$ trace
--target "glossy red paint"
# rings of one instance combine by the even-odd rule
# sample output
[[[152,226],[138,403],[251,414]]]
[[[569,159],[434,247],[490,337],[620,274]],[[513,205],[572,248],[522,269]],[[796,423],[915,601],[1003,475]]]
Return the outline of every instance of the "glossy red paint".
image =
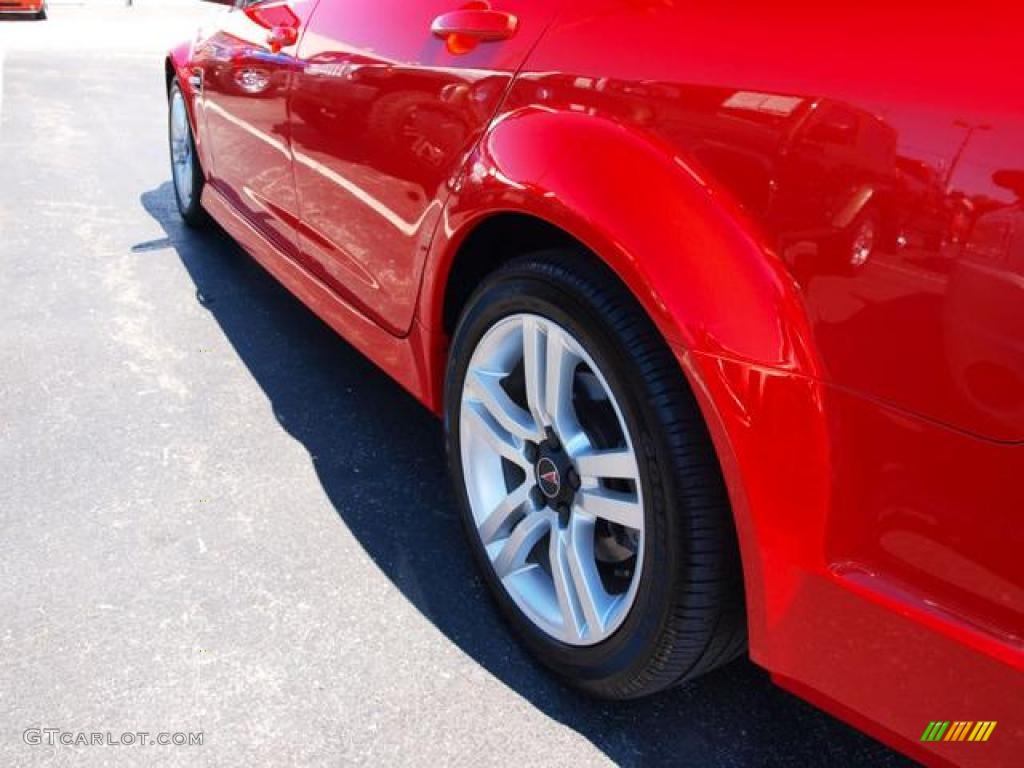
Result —
[[[343,298],[393,334],[406,334],[412,324],[427,250],[442,214],[450,180],[455,177],[497,110],[514,73],[554,12],[547,0],[508,0],[505,9],[530,20],[499,44],[482,45],[455,57],[432,31],[434,22],[453,8],[451,0],[376,0],[372,14],[362,4],[336,3],[314,16],[299,48],[291,107],[295,180],[302,206],[301,249],[305,265]],[[381,19],[403,19],[401,24],[383,23]]]
[[[11,13],[26,13],[37,14],[45,8],[45,0],[0,0],[0,14]]]
[[[235,11],[169,59],[183,81],[201,72],[202,91],[188,90],[208,183],[203,204],[250,252],[343,335],[437,412],[447,348],[445,305],[449,276],[472,232],[491,217],[511,213],[535,217],[578,239],[621,276],[675,351],[707,417],[729,485],[745,567],[752,656],[783,684],[929,763],[1010,765],[1024,748],[1024,541],[1019,519],[1024,506],[1024,122],[1015,66],[1022,12],[999,3],[963,7],[731,2],[700,4],[653,0],[495,0],[461,9],[458,0],[381,0],[369,5],[322,1],[271,4],[275,19]],[[998,719],[998,732],[985,744],[919,743],[925,724],[935,719]],[[287,9],[297,19],[295,44],[278,47],[267,35]]]

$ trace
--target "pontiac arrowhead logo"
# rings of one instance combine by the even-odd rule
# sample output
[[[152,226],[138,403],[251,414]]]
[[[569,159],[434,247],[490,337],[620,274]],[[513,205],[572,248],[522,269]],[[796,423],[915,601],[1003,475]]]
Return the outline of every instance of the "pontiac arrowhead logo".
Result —
[[[536,467],[536,472],[539,486],[544,495],[550,498],[554,498],[559,494],[561,487],[561,479],[557,468],[551,459],[544,457],[538,463]]]

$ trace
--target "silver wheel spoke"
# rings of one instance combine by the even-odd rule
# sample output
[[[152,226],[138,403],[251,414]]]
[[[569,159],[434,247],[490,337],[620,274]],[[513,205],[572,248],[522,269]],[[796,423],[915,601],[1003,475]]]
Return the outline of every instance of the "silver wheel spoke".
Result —
[[[552,536],[550,547],[553,580],[559,605],[567,630],[579,639],[602,635],[604,631],[603,608],[608,601],[594,565],[593,540],[593,521],[575,522],[570,529]]]
[[[524,317],[522,326],[524,375],[527,402],[535,423],[541,428],[550,423],[550,419],[544,408],[544,394],[545,384],[544,379],[546,366],[544,357],[547,343],[547,337],[537,317]]]
[[[181,180],[180,182],[181,194],[183,201],[187,204],[191,202],[192,190],[192,185],[191,170],[187,165],[183,164],[180,171]]]
[[[544,410],[565,444],[570,444],[581,432],[576,418],[573,402],[573,376],[580,359],[568,346],[568,341],[563,332],[552,325],[547,335],[545,370]]]
[[[643,509],[634,494],[621,493],[600,488],[584,489],[577,498],[577,502],[583,510],[593,516],[630,529],[639,530],[643,529]]]
[[[522,441],[509,433],[500,425],[496,422],[487,409],[482,403],[471,403],[465,413],[466,425],[471,432],[478,436],[496,453],[503,458],[520,466],[526,471],[532,469],[529,463],[523,454]]]
[[[632,451],[625,449],[617,449],[602,451],[590,451],[582,453],[574,459],[581,478],[596,480],[605,479],[622,479],[638,481],[638,469],[636,459]]]
[[[505,579],[523,568],[526,564],[526,559],[532,549],[551,529],[550,517],[542,511],[536,511],[531,513],[518,523],[494,560],[494,567],[499,578]]]
[[[185,134],[185,116],[184,111],[181,107],[183,104],[183,99],[180,95],[175,98],[175,107],[174,122],[177,135],[179,139]]]
[[[567,633],[574,639],[582,638],[582,628],[583,620],[578,607],[573,582],[572,570],[569,561],[569,548],[566,543],[564,534],[560,532],[556,535],[552,534],[549,549],[549,555],[554,586],[559,609]]]
[[[478,400],[499,425],[512,435],[522,440],[536,440],[543,439],[543,432],[530,415],[513,402],[500,386],[500,381],[503,375],[485,371],[470,372],[471,379],[467,382],[470,396]]]
[[[501,536],[509,534],[510,522],[530,501],[531,483],[525,482],[501,501],[479,526],[479,532],[485,547]]]

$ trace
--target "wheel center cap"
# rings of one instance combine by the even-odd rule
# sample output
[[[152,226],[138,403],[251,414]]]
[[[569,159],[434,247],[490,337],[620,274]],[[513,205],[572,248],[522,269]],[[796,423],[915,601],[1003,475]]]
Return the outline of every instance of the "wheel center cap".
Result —
[[[559,496],[562,488],[562,480],[560,471],[554,462],[549,457],[543,457],[537,463],[535,468],[538,486],[547,498],[553,499]]]
[[[576,491],[579,487],[579,478],[568,454],[556,443],[546,441],[538,446],[539,450],[534,466],[535,482],[548,506],[560,512],[564,512],[572,507]]]

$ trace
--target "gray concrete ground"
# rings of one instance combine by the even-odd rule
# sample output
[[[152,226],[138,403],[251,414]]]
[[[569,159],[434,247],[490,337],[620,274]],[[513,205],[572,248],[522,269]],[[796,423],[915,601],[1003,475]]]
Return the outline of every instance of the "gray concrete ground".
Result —
[[[195,23],[195,6],[147,4],[135,9],[56,7],[47,23],[1,21],[0,130],[0,765],[597,765],[895,765],[903,762],[883,747],[771,685],[763,672],[742,661],[689,686],[644,702],[618,705],[587,700],[554,682],[516,645],[494,611],[463,547],[445,475],[440,427],[422,408],[334,335],[224,237],[183,230],[174,210],[165,150],[161,49]],[[29,746],[22,741],[28,727],[90,732],[204,732],[203,746]]]

